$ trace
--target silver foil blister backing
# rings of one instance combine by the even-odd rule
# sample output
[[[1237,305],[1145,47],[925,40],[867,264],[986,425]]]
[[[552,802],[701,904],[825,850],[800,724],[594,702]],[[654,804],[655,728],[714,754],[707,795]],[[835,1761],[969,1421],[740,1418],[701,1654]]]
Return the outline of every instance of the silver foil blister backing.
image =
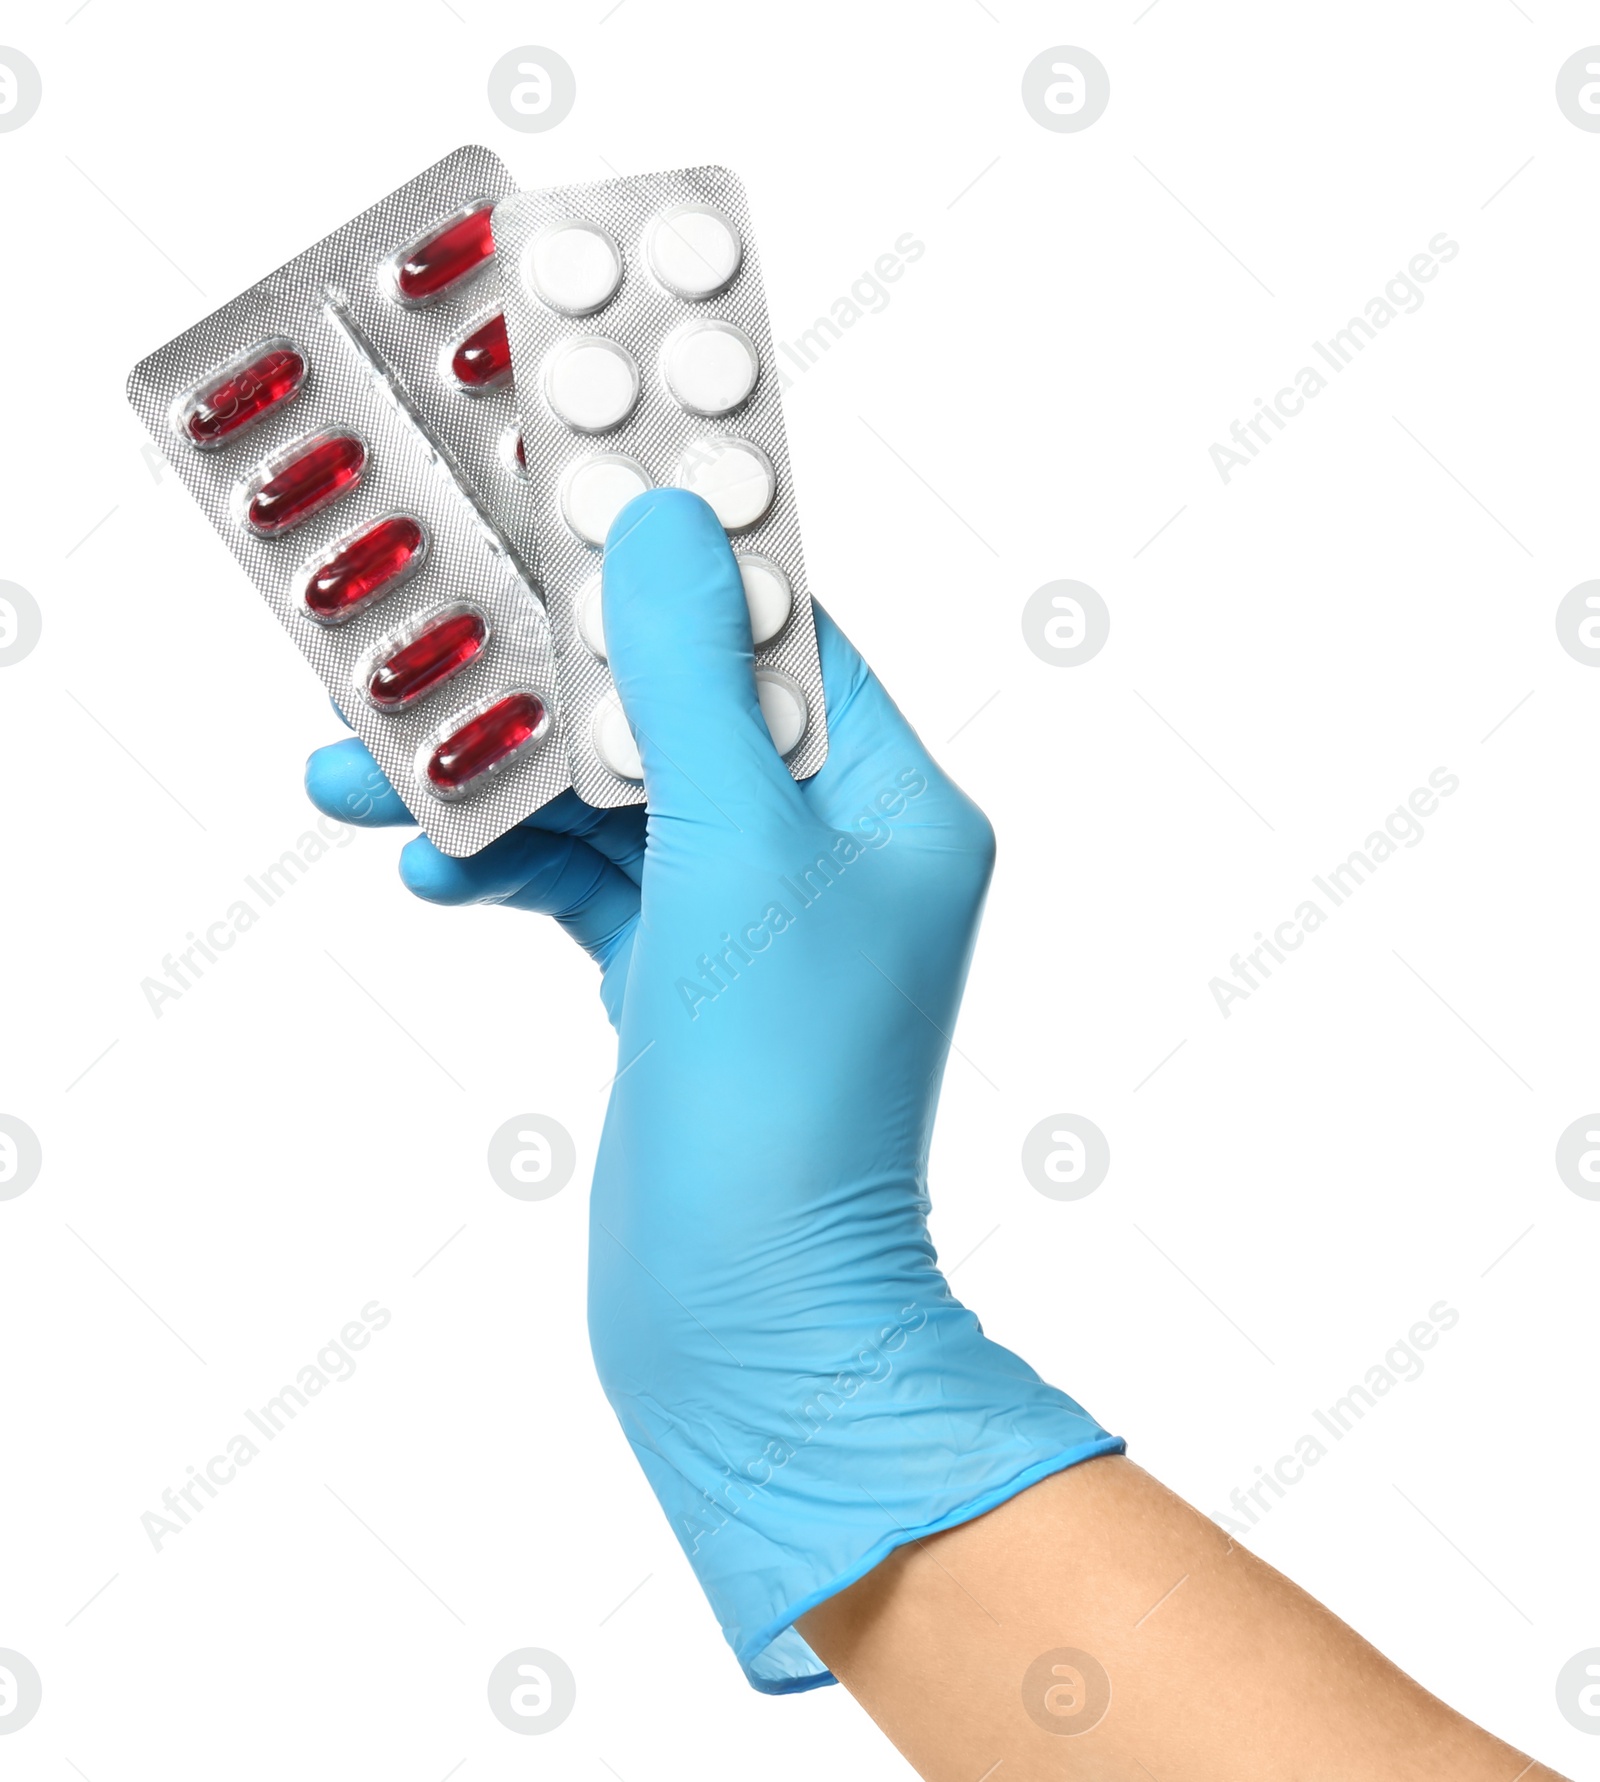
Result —
[[[129,375],[128,397],[173,466],[431,839],[452,857],[474,853],[571,784],[558,681],[547,615],[532,586],[538,521],[532,485],[517,473],[506,447],[518,428],[514,394],[508,385],[473,396],[453,385],[444,366],[451,346],[499,308],[491,261],[441,300],[411,309],[395,300],[389,263],[394,255],[463,205],[504,196],[512,183],[497,158],[480,147],[459,150],[145,359]],[[323,626],[308,615],[299,596],[304,573],[339,541],[368,523],[395,512],[413,514],[429,532],[429,555],[417,573],[374,606],[340,626]],[[240,521],[240,494],[260,464],[325,427],[355,431],[369,447],[363,475],[356,489],[276,538],[260,538]],[[419,770],[424,749],[452,718],[514,689],[537,693],[552,715],[545,738],[466,799],[446,803],[429,790]],[[357,675],[378,643],[425,615],[462,601],[483,612],[490,638],[478,660],[411,708],[380,713],[357,688]],[[306,378],[296,397],[220,447],[197,449],[177,426],[178,404],[221,365],[274,336],[288,337],[307,360]]]
[[[777,670],[799,684],[808,705],[807,728],[787,762],[797,780],[815,774],[827,756],[828,739],[823,687],[758,251],[742,183],[729,169],[707,166],[522,193],[500,201],[494,212],[495,255],[516,372],[529,485],[536,512],[540,577],[559,661],[573,783],[586,802],[607,807],[644,802],[643,787],[616,776],[595,753],[591,733],[596,712],[613,694],[607,664],[586,645],[577,622],[576,601],[601,567],[601,552],[575,536],[561,510],[560,490],[567,471],[594,452],[619,452],[640,461],[657,487],[671,483],[680,455],[692,442],[729,436],[755,443],[775,467],[776,494],[765,517],[733,538],[736,550],[766,556],[784,569],[794,594],[790,618],[776,638],[756,651],[756,668]],[[715,419],[690,413],[674,398],[662,374],[662,354],[669,337],[696,317],[723,320],[744,331],[756,348],[760,369],[754,389],[739,409]],[[551,354],[566,343],[590,335],[614,341],[629,351],[642,373],[638,402],[622,423],[600,434],[576,432],[556,416],[544,391],[544,370]],[[732,220],[743,242],[740,268],[724,290],[704,300],[687,300],[656,281],[644,250],[645,234],[659,215],[683,204],[706,204]],[[592,314],[569,317],[541,300],[525,275],[525,256],[542,231],[562,222],[591,222],[605,229],[622,253],[622,277],[614,298]]]

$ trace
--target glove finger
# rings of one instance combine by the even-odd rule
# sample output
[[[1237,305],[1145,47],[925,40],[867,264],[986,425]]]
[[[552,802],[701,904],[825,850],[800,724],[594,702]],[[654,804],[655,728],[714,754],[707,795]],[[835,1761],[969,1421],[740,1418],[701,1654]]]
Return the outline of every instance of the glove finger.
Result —
[[[322,813],[344,823],[367,828],[414,825],[415,821],[363,742],[353,736],[315,750],[306,763],[304,787],[312,803]]]
[[[415,821],[361,740],[351,737],[316,750],[306,763],[305,786],[311,801],[323,814],[358,827],[414,826]],[[640,806],[605,811],[585,804],[569,790],[526,818],[524,824],[554,834],[578,836],[637,883],[640,875],[645,845],[645,811]]]
[[[524,827],[537,828],[553,834],[573,835],[585,841],[637,884],[641,876],[646,843],[646,810],[638,805],[604,809],[588,805],[570,788],[524,819]]]
[[[400,853],[400,874],[407,888],[426,901],[447,905],[496,904],[550,915],[604,967],[638,919],[640,889],[618,868],[577,837],[552,834],[530,827],[517,827],[476,854],[460,860],[446,856],[426,837],[413,838]]]
[[[824,821],[847,828],[879,800],[896,801],[896,795],[914,783],[954,792],[916,732],[851,643],[821,605],[813,605],[828,713],[829,755],[819,773],[799,786],[803,798]]]
[[[637,497],[622,510],[609,531],[604,561],[604,614],[610,667],[642,757],[649,812],[702,825],[732,822],[793,796],[793,785],[762,718],[755,687],[748,605],[727,535],[707,502],[683,490],[655,489]]]

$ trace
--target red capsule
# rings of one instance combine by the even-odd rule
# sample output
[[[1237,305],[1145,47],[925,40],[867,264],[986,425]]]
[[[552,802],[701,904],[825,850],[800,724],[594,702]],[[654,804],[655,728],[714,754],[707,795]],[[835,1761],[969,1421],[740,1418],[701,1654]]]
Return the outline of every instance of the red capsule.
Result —
[[[481,613],[470,607],[454,606],[432,616],[409,630],[404,640],[382,657],[369,671],[365,689],[370,702],[384,711],[398,710],[416,703],[480,656],[488,637],[488,623]]]
[[[392,263],[395,288],[402,301],[415,305],[425,304],[439,297],[452,285],[476,271],[495,252],[491,224],[493,200],[482,200],[456,215],[397,255]]]
[[[325,431],[300,442],[264,467],[252,487],[245,513],[246,524],[260,536],[275,536],[283,533],[352,490],[361,479],[366,457],[365,443],[356,435],[340,431]]]
[[[451,372],[462,386],[474,392],[481,392],[498,386],[508,379],[512,370],[509,341],[503,314],[495,314],[460,341],[453,350],[450,362]]]
[[[287,339],[280,337],[259,344],[221,368],[214,378],[188,398],[181,415],[181,427],[194,445],[203,448],[220,447],[299,393],[306,374],[306,361]]]
[[[545,704],[532,693],[518,692],[506,696],[474,714],[434,747],[426,760],[425,772],[433,790],[446,800],[466,795],[483,780],[505,767],[516,755],[542,737],[549,725]]]
[[[515,450],[516,461],[521,469],[526,473],[527,463],[525,445],[523,437],[519,431],[516,439]]]
[[[303,602],[312,617],[326,626],[348,621],[389,594],[419,567],[427,550],[427,535],[420,521],[397,513],[380,520],[343,541],[307,574],[303,588]]]

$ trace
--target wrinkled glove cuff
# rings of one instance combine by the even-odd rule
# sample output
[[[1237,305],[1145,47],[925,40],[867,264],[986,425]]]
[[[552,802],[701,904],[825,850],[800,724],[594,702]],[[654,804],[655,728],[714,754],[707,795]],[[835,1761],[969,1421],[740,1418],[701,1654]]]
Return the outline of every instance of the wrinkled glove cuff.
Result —
[[[754,1425],[704,1403],[652,1408],[625,1391],[611,1393],[625,1431],[752,1686],[767,1693],[792,1693],[835,1680],[793,1625],[796,1619],[862,1577],[898,1547],[975,1519],[1056,1471],[1125,1448],[1068,1395],[1047,1384],[1017,1355],[984,1337],[975,1317],[952,1298],[929,1309],[912,1306],[857,1354],[851,1369],[823,1378],[770,1375],[745,1402],[785,1407]]]

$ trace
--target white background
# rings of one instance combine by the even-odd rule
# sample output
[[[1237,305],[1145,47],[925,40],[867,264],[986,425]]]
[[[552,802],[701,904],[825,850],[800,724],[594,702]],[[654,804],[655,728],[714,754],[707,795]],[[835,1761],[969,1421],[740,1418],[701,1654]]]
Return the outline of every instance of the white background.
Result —
[[[360,1772],[405,1777],[895,1774],[901,1764],[841,1690],[773,1702],[747,1690],[594,1382],[583,1323],[585,1189],[613,1055],[590,964],[540,919],[419,907],[399,888],[393,834],[350,837],[157,1020],[139,984],[309,827],[300,763],[338,731],[318,687],[171,476],[153,477],[121,386],[132,362],[462,141],[488,142],[530,186],[719,159],[745,175],[760,231],[775,332],[792,340],[908,229],[928,252],[785,399],[812,582],[1000,834],[1000,867],[957,1043],[935,1146],[935,1238],[985,1325],[1129,1439],[1132,1455],[1208,1512],[1270,1465],[1437,1300],[1460,1311],[1420,1379],[1398,1388],[1266,1517],[1248,1540],[1463,1711],[1572,1776],[1600,1778],[1600,1749],[1557,1713],[1556,1671],[1600,1636],[1594,1288],[1600,1212],[1556,1176],[1557,1136],[1596,1105],[1595,676],[1557,646],[1555,604],[1596,569],[1595,205],[1600,144],[1557,110],[1556,69],[1600,34],[1600,5],[1547,0],[1320,6],[962,1],[849,8],[407,0],[380,7],[54,4],[0,14],[0,34],[41,68],[43,107],[0,145],[5,250],[1,573],[39,600],[44,641],[0,678],[7,800],[1,1106],[41,1135],[43,1174],[0,1212],[1,1641],[39,1666],[45,1707],[3,1752],[18,1779]],[[394,1314],[348,1382],[332,1388],[158,1556],[139,1521],[374,1297]],[[1441,230],[1462,249],[1426,294],[1229,487],[1206,453]],[[1461,790],[1262,990],[1222,1019],[1207,984],[1441,765]],[[489,1667],[526,1644],[557,1650],[578,1675],[578,1709],[549,1739],[517,1740],[486,1709]],[[1050,668],[1025,649],[1018,616],[1030,591],[1058,576],[1089,581],[1112,610],[1110,645],[1086,667]],[[552,1114],[576,1136],[580,1176],[549,1202],[512,1201],[485,1171],[488,1135],[520,1112]],[[485,99],[489,66],[524,43],[552,45],[577,71],[577,107],[545,136],[505,129]],[[1056,1111],[1094,1119],[1113,1151],[1105,1186],[1073,1205],[1043,1199],[1020,1173],[1022,1136]],[[1022,68],[1058,43],[1089,47],[1111,72],[1110,108],[1080,135],[1043,131],[1020,103]]]

